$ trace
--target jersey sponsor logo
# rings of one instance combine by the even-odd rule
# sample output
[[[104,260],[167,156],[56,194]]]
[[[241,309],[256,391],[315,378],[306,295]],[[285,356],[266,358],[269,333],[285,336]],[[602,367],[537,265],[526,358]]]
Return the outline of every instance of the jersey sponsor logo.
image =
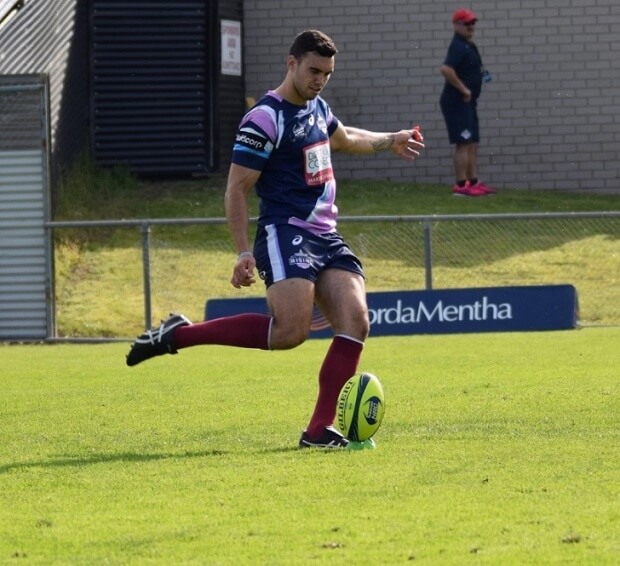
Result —
[[[310,186],[314,186],[322,184],[333,179],[333,174],[330,149],[328,141],[322,141],[304,148],[304,158],[305,166],[304,170],[306,183]]]
[[[306,138],[306,130],[304,124],[298,122],[292,127],[290,137],[290,141],[294,143],[295,142],[302,140]]]
[[[296,246],[300,245],[303,241],[303,236],[299,235],[298,235],[291,241],[292,245]]]
[[[289,261],[289,265],[298,267],[302,269],[310,269],[310,263],[308,254],[299,249],[299,251],[290,256],[288,260]]]
[[[258,151],[263,151],[267,146],[270,142],[265,138],[256,134],[240,131],[236,136],[235,143],[249,148]]]

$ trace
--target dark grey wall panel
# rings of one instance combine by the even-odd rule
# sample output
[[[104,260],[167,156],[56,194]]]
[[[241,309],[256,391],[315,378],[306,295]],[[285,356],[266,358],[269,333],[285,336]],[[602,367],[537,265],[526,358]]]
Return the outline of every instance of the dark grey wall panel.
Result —
[[[218,5],[218,13],[214,20],[215,25],[213,31],[214,59],[213,63],[215,88],[216,96],[214,102],[217,119],[217,125],[215,129],[218,137],[216,156],[219,163],[219,169],[223,172],[227,172],[231,158],[234,139],[239,122],[245,111],[245,72],[242,71],[242,76],[221,75],[221,50],[220,36],[222,19],[242,22],[242,39],[244,30],[243,0],[219,0]],[[242,69],[244,64],[242,53]]]
[[[92,57],[93,145],[95,157],[102,164],[126,164],[135,172],[145,174],[168,174],[207,173],[211,167],[207,145],[209,125],[207,119],[206,13],[204,0],[186,0],[172,3],[166,0],[136,1],[114,1],[94,0],[92,14]]]

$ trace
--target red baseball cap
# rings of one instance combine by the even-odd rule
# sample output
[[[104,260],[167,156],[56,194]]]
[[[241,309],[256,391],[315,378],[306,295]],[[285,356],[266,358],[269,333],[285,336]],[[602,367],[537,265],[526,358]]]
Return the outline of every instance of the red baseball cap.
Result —
[[[476,22],[478,18],[474,12],[467,9],[461,8],[454,11],[452,18],[452,22],[463,21],[461,22],[467,23]]]

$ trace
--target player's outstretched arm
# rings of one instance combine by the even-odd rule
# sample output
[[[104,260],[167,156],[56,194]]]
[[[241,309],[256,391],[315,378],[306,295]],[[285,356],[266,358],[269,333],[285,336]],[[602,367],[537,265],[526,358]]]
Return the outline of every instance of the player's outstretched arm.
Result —
[[[411,160],[417,159],[424,148],[423,137],[419,125],[409,130],[402,130],[393,133],[383,132],[375,132],[340,124],[330,139],[330,146],[333,151],[364,154],[373,153],[389,150],[403,158]]]

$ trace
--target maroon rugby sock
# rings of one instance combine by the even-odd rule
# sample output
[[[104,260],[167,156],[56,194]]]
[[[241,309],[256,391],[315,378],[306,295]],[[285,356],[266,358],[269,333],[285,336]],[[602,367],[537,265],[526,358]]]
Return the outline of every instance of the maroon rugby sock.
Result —
[[[192,346],[209,344],[222,345],[269,350],[269,339],[271,320],[271,316],[267,315],[251,313],[246,313],[238,315],[220,318],[185,326],[178,327],[175,331],[174,338],[174,345],[179,349]]]
[[[322,365],[319,375],[319,393],[314,412],[306,430],[311,440],[319,437],[326,426],[332,425],[335,418],[338,398],[340,392],[346,381],[355,374],[361,355],[363,343],[341,335],[335,336]]]

